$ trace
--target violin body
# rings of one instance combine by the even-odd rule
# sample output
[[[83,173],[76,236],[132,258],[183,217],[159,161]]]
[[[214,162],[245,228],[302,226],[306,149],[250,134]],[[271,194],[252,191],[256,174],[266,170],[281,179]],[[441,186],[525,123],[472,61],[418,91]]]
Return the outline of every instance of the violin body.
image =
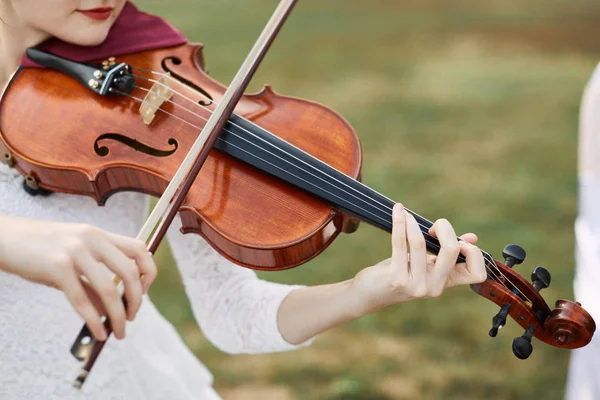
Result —
[[[193,232],[201,235],[224,256],[237,264],[255,269],[278,270],[297,266],[313,258],[326,248],[340,232],[354,232],[360,220],[391,232],[393,201],[359,182],[362,157],[358,138],[352,127],[336,112],[317,103],[279,95],[266,86],[259,94],[243,96],[199,173],[180,210],[184,233]],[[115,96],[102,96],[85,86],[88,82],[51,69],[20,69],[12,79],[0,102],[0,155],[23,174],[30,186],[61,192],[91,196],[101,205],[115,192],[129,189],[160,197],[226,90],[205,73],[201,45],[183,45],[124,56],[110,62],[107,67],[122,62],[127,73],[123,79],[137,80],[130,92]],[[530,356],[532,336],[552,346],[569,349],[581,347],[589,343],[596,328],[594,319],[577,303],[560,299],[552,310],[540,294],[540,289],[548,286],[550,278],[547,271],[532,277],[533,285],[507,265],[494,260],[489,253],[482,251],[489,279],[470,287],[478,294],[499,305],[502,309],[494,319],[490,336],[494,336],[510,316],[527,331],[513,342],[513,351],[519,359]],[[169,73],[176,97],[165,97],[154,115],[151,108],[153,91],[163,78],[139,76],[145,72]],[[425,238],[427,249],[436,255],[440,248],[439,241],[427,232],[433,223],[407,209],[415,217]],[[97,82],[91,79],[88,86],[97,88]],[[82,331],[80,338],[90,334]],[[458,261],[466,261],[461,254]]]
[[[2,99],[0,118],[0,135],[12,164],[33,184],[49,190],[91,196],[101,205],[114,193],[126,190],[142,192],[159,197],[184,158],[214,106],[207,97],[218,103],[226,88],[205,73],[202,45],[183,45],[119,57],[117,61],[154,71],[169,72],[173,78],[183,83],[172,88],[189,99],[179,103],[194,113],[166,102],[150,124],[146,125],[139,114],[140,102],[130,98],[100,97],[70,77],[52,69],[21,68],[12,79]],[[313,258],[326,248],[341,231],[352,232],[357,228],[356,220],[328,204],[284,182],[214,149],[201,170],[180,211],[184,232],[199,233],[225,257],[238,264],[255,269],[279,270],[299,265]],[[324,106],[310,101],[278,95],[268,85],[259,94],[245,95],[236,107],[235,112],[353,178],[359,178],[362,158],[359,140],[354,130],[339,114]],[[146,91],[135,89],[130,95],[144,99]]]

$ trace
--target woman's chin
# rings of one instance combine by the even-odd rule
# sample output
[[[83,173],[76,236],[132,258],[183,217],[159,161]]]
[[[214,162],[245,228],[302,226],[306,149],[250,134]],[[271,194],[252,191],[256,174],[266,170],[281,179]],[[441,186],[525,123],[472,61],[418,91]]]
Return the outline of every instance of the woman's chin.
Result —
[[[105,41],[106,37],[106,35],[100,38],[91,38],[87,40],[83,41],[79,41],[78,45],[88,47],[97,46],[101,44]]]
[[[72,21],[71,23],[65,24],[59,32],[54,32],[53,36],[54,36],[63,41],[81,46],[96,46],[101,44],[105,41],[112,26],[112,21],[103,21],[97,24],[90,25],[87,21]]]
[[[93,46],[97,46],[103,43],[108,35],[108,30],[101,32],[96,32],[85,35],[80,34],[75,37],[70,37],[67,35],[63,36],[61,35],[57,35],[58,38],[66,42],[81,46],[89,47]]]

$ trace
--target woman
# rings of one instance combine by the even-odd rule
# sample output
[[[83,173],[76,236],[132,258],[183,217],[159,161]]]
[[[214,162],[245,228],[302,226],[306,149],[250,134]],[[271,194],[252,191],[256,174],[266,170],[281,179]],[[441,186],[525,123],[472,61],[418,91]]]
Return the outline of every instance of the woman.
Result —
[[[107,338],[100,322],[100,314],[109,315],[117,340],[109,340],[83,390],[85,399],[217,399],[210,374],[185,346],[172,327],[143,295],[156,276],[156,268],[143,244],[133,239],[147,212],[147,196],[126,192],[114,195],[100,208],[91,198],[55,193],[48,197],[30,196],[22,190],[22,176],[5,165],[0,166],[0,270],[0,318],[0,399],[27,398],[60,399],[82,398],[68,383],[79,365],[67,352],[83,318],[99,341]],[[395,303],[440,295],[446,287],[483,281],[486,276],[482,253],[473,245],[477,239],[472,233],[463,236],[466,241],[457,242],[454,230],[446,220],[437,221],[430,232],[441,240],[442,248],[438,257],[427,257],[423,236],[414,218],[396,204],[394,211],[391,258],[366,268],[349,281],[313,287],[290,286],[261,281],[252,271],[230,264],[197,235],[180,235],[177,224],[169,232],[170,243],[198,324],[214,345],[229,353],[254,353],[290,350],[310,343],[313,337],[330,328]],[[182,42],[186,39],[160,18],[144,14],[123,0],[0,0],[2,17],[0,71],[3,88],[27,48],[44,42],[43,48],[78,60],[100,57],[109,50],[114,55]],[[123,278],[128,306],[125,310],[105,268]],[[454,264],[459,253],[466,255],[467,264]]]
[[[586,306],[586,310],[590,313],[597,323],[600,321],[600,296],[598,292],[598,282],[600,282],[600,126],[600,64],[596,69],[587,85],[582,101],[580,113],[579,142],[579,214],[575,225],[576,243],[576,274],[574,287],[577,300]],[[566,396],[566,400],[592,400],[600,398],[600,340],[596,334],[588,346],[572,351]]]

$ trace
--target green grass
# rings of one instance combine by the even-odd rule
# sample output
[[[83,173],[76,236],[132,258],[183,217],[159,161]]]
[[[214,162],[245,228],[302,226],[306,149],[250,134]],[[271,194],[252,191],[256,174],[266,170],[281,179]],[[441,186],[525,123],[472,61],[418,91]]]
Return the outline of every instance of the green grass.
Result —
[[[506,243],[520,243],[528,252],[527,262],[517,269],[527,277],[535,265],[546,265],[554,275],[551,287],[543,292],[550,305],[558,298],[572,298],[573,258],[573,223],[576,212],[576,165],[578,105],[585,82],[600,57],[600,5],[592,0],[472,1],[385,1],[331,0],[298,4],[250,86],[253,92],[270,82],[277,92],[319,101],[342,113],[358,131],[364,150],[363,181],[430,219],[449,218],[459,232],[474,231],[480,236],[480,245],[498,258]],[[224,398],[373,399],[562,399],[569,353],[534,342],[534,355],[526,362],[515,359],[510,349],[512,338],[523,333],[512,320],[494,341],[486,335],[497,307],[465,288],[451,289],[441,298],[398,305],[321,335],[311,347],[294,352],[252,356],[230,356],[219,352],[203,338],[193,319],[176,272],[165,247],[160,255],[161,273],[151,292],[154,302],[176,326],[192,350],[215,373],[215,385]],[[227,85],[276,5],[276,1],[138,0],[139,7],[164,16],[189,37],[206,45],[205,53],[211,75]],[[265,279],[285,283],[321,284],[350,278],[362,268],[389,256],[389,235],[363,224],[356,234],[342,236],[320,257],[298,268],[284,272],[259,274]]]

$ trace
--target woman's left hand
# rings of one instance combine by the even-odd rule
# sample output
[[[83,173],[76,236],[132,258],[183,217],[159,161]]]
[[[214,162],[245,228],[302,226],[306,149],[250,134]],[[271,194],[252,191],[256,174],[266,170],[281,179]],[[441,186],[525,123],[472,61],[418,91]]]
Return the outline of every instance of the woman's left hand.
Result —
[[[439,297],[446,288],[458,285],[478,283],[484,281],[487,276],[482,252],[474,245],[477,241],[477,236],[471,233],[461,236],[462,241],[458,241],[454,229],[446,219],[437,220],[429,231],[431,235],[438,238],[441,248],[438,255],[428,255],[424,237],[414,217],[398,203],[393,209],[392,256],[375,265],[361,270],[351,282],[352,290],[359,296],[363,315],[372,312],[389,305],[420,298]],[[456,263],[459,254],[464,254],[467,263]]]
[[[401,204],[394,206],[392,237],[392,257],[361,270],[353,279],[333,284],[300,288],[289,294],[281,304],[278,315],[278,325],[284,339],[293,344],[298,344],[330,328],[378,310],[386,306],[415,299],[440,296],[445,289],[452,286],[483,282],[487,277],[483,256],[481,252],[475,245],[478,236],[471,234],[465,234],[458,240],[454,230],[448,221],[444,219],[437,220],[429,231],[430,235],[438,238],[441,248],[437,256],[428,255],[424,237],[414,217],[405,211]],[[464,254],[467,263],[456,263],[459,254]]]

